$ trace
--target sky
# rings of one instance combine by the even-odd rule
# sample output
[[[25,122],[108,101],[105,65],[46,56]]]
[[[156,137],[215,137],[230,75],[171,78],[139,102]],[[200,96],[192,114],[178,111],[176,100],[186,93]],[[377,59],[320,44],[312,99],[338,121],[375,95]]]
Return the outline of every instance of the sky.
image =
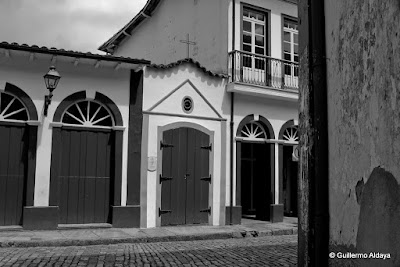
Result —
[[[15,42],[22,44],[34,45],[61,48],[68,50],[97,53],[103,54],[96,49],[112,36],[135,16],[143,7],[147,1],[145,0],[0,0],[0,42]]]

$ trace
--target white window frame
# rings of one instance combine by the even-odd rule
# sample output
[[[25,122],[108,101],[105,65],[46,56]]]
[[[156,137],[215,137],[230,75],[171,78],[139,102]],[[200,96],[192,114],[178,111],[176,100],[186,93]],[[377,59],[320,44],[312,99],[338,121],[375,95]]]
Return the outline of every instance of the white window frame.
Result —
[[[285,17],[283,19],[283,28],[282,45],[282,49],[283,59],[286,60],[290,61],[294,63],[298,63],[298,61],[295,61],[295,56],[297,56],[297,59],[299,55],[295,53],[294,49],[295,45],[298,45],[298,41],[296,44],[294,39],[295,33],[298,37],[299,32],[298,29],[298,23],[296,20]],[[286,53],[284,47],[285,47],[285,43],[289,43],[290,47],[290,52],[289,50],[290,58],[291,59],[286,59],[285,56]],[[286,22],[290,23],[295,24],[297,29],[289,28],[285,26]],[[286,32],[290,34],[290,40],[289,42],[284,39],[285,35]],[[290,74],[284,74],[289,75],[298,76],[298,73],[295,73],[294,69],[292,69]]]

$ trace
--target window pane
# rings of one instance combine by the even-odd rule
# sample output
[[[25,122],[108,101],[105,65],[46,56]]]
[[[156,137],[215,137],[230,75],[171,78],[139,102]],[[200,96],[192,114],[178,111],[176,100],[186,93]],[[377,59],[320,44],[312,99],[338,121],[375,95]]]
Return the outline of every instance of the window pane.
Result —
[[[299,62],[299,58],[298,55],[295,55],[294,58],[294,62]]]
[[[1,114],[4,110],[12,100],[14,98],[10,95],[6,94],[1,94],[1,98],[0,99],[1,99],[0,108],[0,112]]]
[[[284,59],[290,61],[291,61],[291,55],[287,53],[284,53]]]
[[[266,63],[265,59],[256,58],[255,61],[255,67],[256,69],[260,69],[264,70],[265,68],[265,61]]]
[[[298,44],[298,34],[296,33],[292,34],[294,35],[294,43]]]
[[[257,46],[265,47],[264,46],[264,37],[258,36],[255,37],[256,41],[255,42]]]
[[[247,21],[243,21],[243,31],[251,32],[251,23]]]
[[[112,121],[111,117],[109,117],[97,123],[96,125],[103,126],[112,126]]]
[[[66,113],[65,113],[63,117],[62,123],[63,121],[63,123],[72,124],[82,124],[76,120]]]
[[[284,27],[290,29],[297,30],[297,22],[289,20],[285,20],[284,23]]]
[[[290,43],[284,42],[284,52],[286,52],[290,53],[291,51],[290,47]]]
[[[265,16],[261,14],[258,14],[257,19],[263,21],[265,20]]]
[[[263,35],[264,35],[264,25],[259,24],[255,24],[255,30],[256,34]]]
[[[257,54],[264,55],[264,48],[255,47],[255,53]]]
[[[251,68],[252,66],[251,61],[252,61],[251,57],[247,56],[243,56],[243,66],[245,67],[249,67]]]
[[[291,66],[287,64],[285,64],[285,74],[287,75],[291,75]]]
[[[245,9],[243,11],[243,16],[248,17],[249,15],[249,11]]]
[[[243,34],[243,43],[249,44],[253,43],[251,41],[251,35],[245,34]]]
[[[24,120],[22,121],[28,120],[28,115],[26,110],[21,110],[23,111],[20,111],[12,115],[7,117],[7,119],[12,120]],[[10,113],[12,112],[7,112]]]
[[[296,44],[294,44],[294,53],[297,54],[298,54],[298,45]]]
[[[88,101],[83,101],[76,104],[78,105],[80,109],[83,114],[83,116],[87,116],[87,113]],[[81,116],[77,117],[80,118],[81,118]]]
[[[294,76],[299,76],[299,71],[298,67],[295,67],[294,70]]]
[[[285,30],[284,35],[284,41],[290,42],[291,41],[290,38],[290,32],[286,32]]]
[[[250,18],[256,19],[256,15],[257,16],[254,12],[249,12],[250,16]]]
[[[251,51],[251,47],[252,46],[248,45],[243,44],[243,51],[249,52],[253,52]]]

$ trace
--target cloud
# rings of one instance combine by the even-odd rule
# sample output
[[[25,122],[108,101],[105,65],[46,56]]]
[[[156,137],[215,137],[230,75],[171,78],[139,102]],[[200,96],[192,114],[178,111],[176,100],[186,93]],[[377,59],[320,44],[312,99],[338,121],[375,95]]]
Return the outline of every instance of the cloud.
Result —
[[[32,0],[0,0],[0,41],[14,42],[32,44],[43,46],[62,48],[70,50],[87,51],[98,53],[97,47],[107,40],[138,13],[143,7],[147,0]]]

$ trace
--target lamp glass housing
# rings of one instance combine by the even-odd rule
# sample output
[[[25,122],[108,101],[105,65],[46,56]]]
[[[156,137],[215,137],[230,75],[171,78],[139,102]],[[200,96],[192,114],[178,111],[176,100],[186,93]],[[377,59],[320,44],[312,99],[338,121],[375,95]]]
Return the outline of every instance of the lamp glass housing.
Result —
[[[47,89],[51,92],[56,88],[61,77],[57,71],[56,70],[54,66],[51,66],[49,71],[48,73],[44,75],[44,78]]]

